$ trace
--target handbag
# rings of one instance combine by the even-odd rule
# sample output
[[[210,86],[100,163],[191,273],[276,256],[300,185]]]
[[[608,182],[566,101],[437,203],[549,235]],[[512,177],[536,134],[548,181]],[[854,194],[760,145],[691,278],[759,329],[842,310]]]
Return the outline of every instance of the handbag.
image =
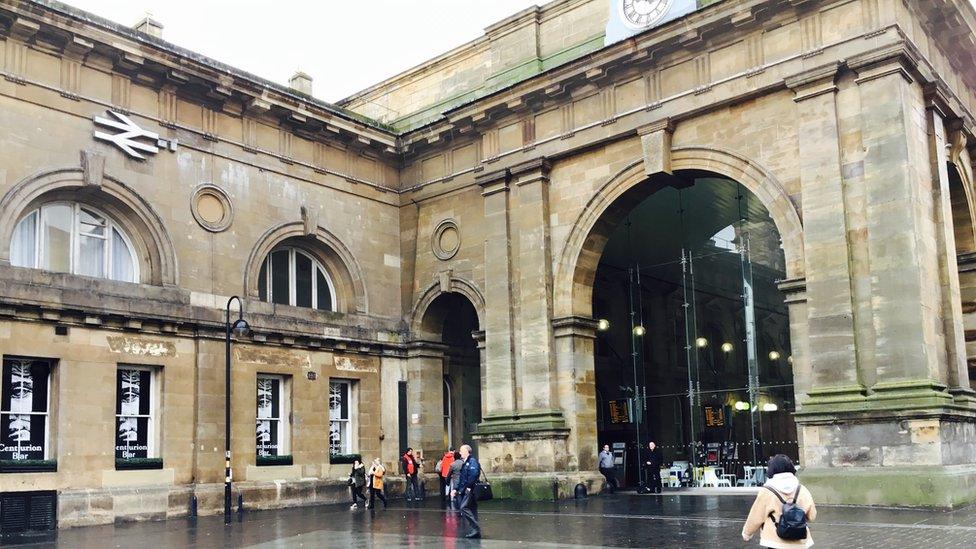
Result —
[[[490,482],[488,480],[482,468],[481,473],[481,479],[475,482],[473,489],[475,493],[476,501],[484,501],[493,499],[493,494]]]

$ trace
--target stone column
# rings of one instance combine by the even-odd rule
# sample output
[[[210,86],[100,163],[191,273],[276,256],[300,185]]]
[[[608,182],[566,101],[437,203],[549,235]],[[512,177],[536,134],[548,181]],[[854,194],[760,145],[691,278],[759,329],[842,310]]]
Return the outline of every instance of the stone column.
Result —
[[[518,353],[516,373],[516,398],[521,414],[532,411],[558,419],[563,414],[557,409],[553,410],[552,385],[553,370],[552,285],[552,263],[549,227],[549,162],[542,157],[511,168],[512,180],[516,188],[514,203],[512,207],[513,245],[515,250],[518,294]]]
[[[877,381],[872,388],[880,399],[885,392],[903,408],[912,404],[940,405],[947,404],[944,331],[939,315],[942,299],[935,225],[932,221],[933,204],[929,154],[923,121],[918,119],[922,100],[920,92],[901,56],[854,69],[859,74],[856,82],[861,94],[862,132],[864,149],[864,182],[867,191],[868,257],[871,273],[872,312],[874,319],[875,356],[878,364]]]
[[[954,400],[947,387],[952,378],[949,355],[961,328],[954,319],[951,329],[946,324],[955,313],[945,303],[953,294],[946,249],[951,242],[940,219],[945,216],[940,175],[932,170],[939,161],[936,120],[927,108],[910,53],[893,48],[848,60],[846,65],[858,75],[851,84],[860,94],[860,134],[863,151],[863,178],[847,184],[863,186],[864,199],[855,213],[866,221],[858,258],[869,270],[867,296],[871,306],[858,309],[871,316],[870,323],[856,322],[855,345],[871,345],[876,367],[863,395],[847,391],[839,399],[818,391],[818,385],[831,382],[817,371],[816,355],[822,351],[813,340],[815,312],[813,279],[827,263],[809,256],[807,277],[811,362],[811,397],[796,414],[803,447],[803,482],[825,503],[911,505],[949,507],[976,499],[976,422],[976,410],[970,401]],[[814,238],[814,219],[804,216],[805,238]],[[837,200],[832,207],[849,209],[855,207]],[[802,147],[816,145],[801,140],[801,159],[805,154]],[[804,184],[804,213],[809,198]],[[820,346],[836,344],[825,340]]]
[[[567,466],[570,470],[591,471],[596,470],[597,438],[597,410],[594,356],[594,344],[596,336],[596,321],[580,317],[566,317],[553,320],[556,365],[555,378],[556,400],[564,415],[569,431],[567,446],[569,454]]]
[[[926,118],[935,212],[936,236],[942,299],[942,317],[947,357],[947,378],[949,390],[956,400],[972,401],[974,396],[969,380],[962,308],[959,269],[956,255],[956,247],[949,183],[946,130],[945,122],[948,111],[948,99],[944,90],[932,84],[926,91]]]
[[[794,90],[797,116],[798,158],[804,226],[804,249],[806,261],[806,320],[810,351],[809,406],[816,407],[821,402],[858,399],[864,395],[864,388],[859,377],[856,353],[856,339],[845,202],[841,167],[835,81],[838,65],[830,64],[787,79],[787,85]]]
[[[407,356],[407,395],[408,431],[407,442],[410,447],[423,450],[424,455],[435,456],[442,450],[444,437],[443,424],[443,385],[445,345],[424,341],[410,343]]]
[[[484,331],[485,335],[484,369],[485,389],[482,395],[484,421],[495,415],[511,416],[516,407],[514,373],[514,341],[509,206],[509,187],[510,173],[505,169],[478,176],[477,183],[481,186],[484,199],[485,217],[485,295],[486,306]]]

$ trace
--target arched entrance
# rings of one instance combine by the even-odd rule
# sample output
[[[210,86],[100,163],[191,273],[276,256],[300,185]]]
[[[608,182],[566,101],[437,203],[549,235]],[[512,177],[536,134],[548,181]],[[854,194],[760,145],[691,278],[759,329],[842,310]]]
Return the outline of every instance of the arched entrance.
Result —
[[[441,382],[441,427],[437,441],[440,452],[448,448],[455,448],[464,443],[473,444],[471,436],[481,419],[482,413],[481,400],[482,386],[480,341],[484,339],[480,331],[478,310],[469,297],[458,292],[451,291],[439,293],[430,300],[421,316],[417,334],[424,340],[438,345],[442,356],[441,367],[438,372]]]
[[[804,323],[790,323],[790,313],[779,284],[803,276],[802,227],[794,205],[776,179],[751,162],[728,152],[691,148],[674,150],[675,176],[644,177],[639,162],[617,174],[590,202],[570,236],[557,269],[556,311],[600,320],[593,348],[595,389],[607,409],[592,413],[594,423],[600,415],[593,443],[627,443],[629,464],[636,463],[636,446],[645,447],[650,437],[663,447],[666,462],[713,463],[742,478],[745,465],[756,464],[772,453],[785,453],[799,459],[798,433],[792,417],[801,383],[806,377],[803,345],[794,348],[790,340],[803,341]],[[804,303],[796,301],[793,314],[802,319]],[[631,417],[612,417],[611,406]],[[636,469],[631,466],[630,481],[636,481]]]
[[[967,380],[970,388],[976,384],[976,338],[972,335],[976,326],[976,231],[976,226],[973,219],[973,198],[971,194],[972,185],[969,181],[969,171],[959,166],[965,166],[965,160],[961,159],[947,163],[948,184],[955,249],[959,274],[961,310],[965,337],[965,350],[968,374],[968,380],[959,378],[958,382],[964,385]],[[960,378],[967,377],[960,374]]]

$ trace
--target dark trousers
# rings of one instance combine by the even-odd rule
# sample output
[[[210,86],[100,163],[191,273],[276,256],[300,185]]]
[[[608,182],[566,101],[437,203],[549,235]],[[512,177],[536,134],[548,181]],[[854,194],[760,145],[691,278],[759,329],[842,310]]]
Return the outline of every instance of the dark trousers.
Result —
[[[405,494],[408,501],[414,499],[418,500],[421,499],[421,495],[419,486],[418,477],[416,474],[412,475],[408,474],[406,477],[406,481]]]
[[[660,467],[646,467],[647,481],[647,487],[650,492],[655,493],[662,493],[662,482],[660,474]]]
[[[387,500],[381,489],[371,488],[370,489],[369,505],[371,508],[374,507],[374,498],[377,497],[383,502],[385,509],[387,506]]]
[[[471,528],[471,532],[476,532],[480,533],[480,525],[477,516],[477,498],[474,490],[469,489],[457,495],[460,499],[459,510],[461,516],[469,521]]]
[[[447,489],[448,484],[446,479],[438,474],[440,493],[440,498],[442,501],[446,501],[451,497]]]
[[[615,492],[615,490],[618,486],[617,481],[615,477],[615,472],[613,468],[603,468],[602,466],[599,470],[601,474],[605,477],[607,487],[611,494]]]
[[[357,504],[359,499],[362,499],[365,504],[366,498],[362,492],[363,486],[350,485],[350,489],[353,505]]]

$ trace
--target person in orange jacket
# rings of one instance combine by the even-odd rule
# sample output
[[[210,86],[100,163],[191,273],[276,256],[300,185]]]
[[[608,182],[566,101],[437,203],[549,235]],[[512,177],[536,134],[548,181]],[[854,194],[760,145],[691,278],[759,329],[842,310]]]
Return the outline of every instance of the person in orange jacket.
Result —
[[[447,501],[449,497],[449,488],[450,468],[455,459],[453,448],[449,448],[438,463],[438,472],[440,484],[440,492],[442,501]]]

